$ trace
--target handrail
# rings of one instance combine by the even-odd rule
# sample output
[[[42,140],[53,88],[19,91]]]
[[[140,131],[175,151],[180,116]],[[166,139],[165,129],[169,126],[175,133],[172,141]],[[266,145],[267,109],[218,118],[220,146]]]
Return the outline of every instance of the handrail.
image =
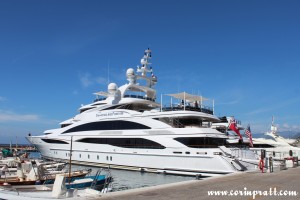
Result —
[[[101,100],[106,100],[106,98],[98,98],[94,100],[94,102],[103,101]]]
[[[209,114],[213,114],[213,109],[210,107],[202,105],[198,107],[189,106],[185,106],[185,110],[184,107],[182,105],[172,104],[170,106],[166,106],[166,104],[162,109],[162,111],[178,111],[183,110],[190,111],[203,112]]]

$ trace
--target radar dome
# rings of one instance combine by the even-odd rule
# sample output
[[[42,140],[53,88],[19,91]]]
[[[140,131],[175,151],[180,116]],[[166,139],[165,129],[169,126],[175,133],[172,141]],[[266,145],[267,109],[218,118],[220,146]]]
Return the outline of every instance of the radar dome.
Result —
[[[158,77],[154,76],[153,75],[152,80],[154,83],[157,83],[157,78]]]
[[[108,93],[113,94],[115,94],[118,89],[118,87],[116,83],[110,83],[108,86]]]
[[[134,74],[134,69],[130,68],[126,70],[128,71],[126,73],[127,77],[134,76],[135,72]]]

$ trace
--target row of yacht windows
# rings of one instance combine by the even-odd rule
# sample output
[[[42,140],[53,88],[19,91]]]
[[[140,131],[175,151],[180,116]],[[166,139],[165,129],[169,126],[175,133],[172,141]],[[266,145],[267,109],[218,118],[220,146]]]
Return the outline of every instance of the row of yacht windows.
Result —
[[[142,138],[85,138],[83,139],[77,140],[77,142],[89,143],[98,144],[105,144],[119,147],[126,148],[138,148],[157,149],[164,149],[165,147],[158,143],[153,141]]]
[[[112,156],[106,156],[106,160],[108,161],[112,161]],[[89,160],[91,158],[90,154],[88,154],[87,157]],[[100,158],[99,154],[98,156],[97,154],[97,160],[101,159]],[[82,156],[83,155],[79,154],[79,158],[82,158]],[[66,154],[67,156],[67,153]]]
[[[62,134],[66,133],[77,132],[89,131],[102,130],[123,130],[142,129],[151,129],[148,126],[134,122],[128,121],[118,120],[114,120],[116,121],[101,121],[88,123],[79,125],[75,127],[69,129],[62,133]]]
[[[72,153],[72,157],[76,159],[76,157],[80,159],[85,159],[83,158],[91,159],[104,160],[109,161],[113,161],[113,157],[111,156],[104,156],[86,154],[82,155],[81,153]],[[184,152],[178,151],[173,151],[173,154],[188,154],[186,155],[192,154],[188,151]],[[195,153],[198,154],[207,155],[207,152],[199,152]],[[71,154],[69,153],[65,153],[65,155],[68,159],[69,158]],[[57,155],[58,155],[58,151],[54,151],[53,153]]]
[[[108,161],[112,161],[112,156],[106,156],[106,160]],[[71,154],[69,153],[65,153],[66,158],[67,157],[70,157]],[[77,156],[80,158],[83,158],[82,154],[78,154]],[[90,159],[91,158],[90,154],[87,154],[87,158]],[[96,157],[98,161],[100,158],[100,156],[98,155]],[[58,152],[56,151],[54,151],[54,154],[58,155]],[[77,155],[73,153],[72,152],[72,156],[76,156]]]
[[[102,144],[115,146],[125,148],[134,148],[155,149],[165,149],[166,147],[156,142],[147,139],[141,138],[85,138],[75,141],[78,142],[94,144]],[[173,139],[190,148],[216,148],[219,146],[226,145],[226,139],[224,138],[220,138],[200,137],[179,137]],[[49,139],[41,139],[47,143],[68,144],[67,142],[59,140]]]
[[[166,148],[166,147],[156,142],[142,138],[84,138],[77,141],[80,142],[98,144],[104,144],[121,147],[126,148],[137,148],[158,149],[162,149]],[[216,148],[219,146],[225,145],[226,143],[226,139],[222,138],[218,138],[200,137],[197,138],[193,137],[180,137],[178,138],[173,138],[177,141],[188,147],[193,148]]]

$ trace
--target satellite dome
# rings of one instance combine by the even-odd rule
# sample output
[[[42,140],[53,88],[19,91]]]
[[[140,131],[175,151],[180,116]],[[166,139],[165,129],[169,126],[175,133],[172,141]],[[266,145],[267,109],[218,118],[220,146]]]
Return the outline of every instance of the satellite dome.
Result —
[[[127,77],[132,76],[134,76],[135,75],[134,70],[133,68],[128,68],[130,69],[127,69],[126,73]]]
[[[152,77],[152,81],[156,83],[157,82],[157,78],[158,77],[154,76]]]
[[[113,94],[115,94],[118,89],[118,87],[116,83],[110,83],[108,86],[108,93]]]

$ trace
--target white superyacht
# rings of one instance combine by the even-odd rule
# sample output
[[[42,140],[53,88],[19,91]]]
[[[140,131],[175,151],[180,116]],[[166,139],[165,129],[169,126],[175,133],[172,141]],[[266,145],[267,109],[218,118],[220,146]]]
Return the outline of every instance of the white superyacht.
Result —
[[[80,107],[79,114],[61,123],[61,128],[48,130],[39,136],[28,136],[27,138],[40,152],[44,158],[68,161],[71,152],[72,163],[77,164],[132,170],[138,170],[150,172],[195,175],[202,173],[215,174],[225,174],[253,169],[257,162],[255,156],[250,153],[245,157],[233,156],[231,150],[225,147],[227,136],[223,133],[211,128],[211,123],[220,121],[213,113],[213,109],[202,106],[202,97],[185,93],[174,94],[170,96],[182,97],[182,105],[164,107],[156,102],[156,91],[153,86],[157,83],[157,77],[153,75],[151,64],[151,50],[147,49],[136,71],[130,67],[126,73],[128,83],[119,87],[114,83],[109,83],[107,92],[98,92],[94,94],[105,98],[97,98],[93,103]],[[187,102],[193,102],[193,106]]]

